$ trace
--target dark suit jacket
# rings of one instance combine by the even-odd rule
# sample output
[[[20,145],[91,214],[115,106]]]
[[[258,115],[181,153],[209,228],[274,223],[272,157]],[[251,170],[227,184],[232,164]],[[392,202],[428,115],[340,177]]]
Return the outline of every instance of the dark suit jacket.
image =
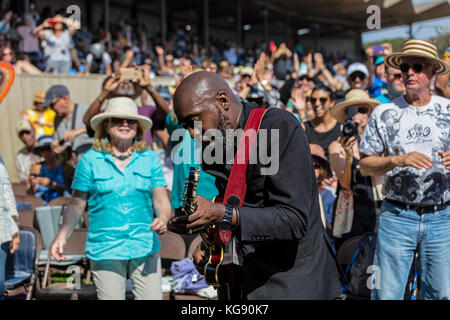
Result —
[[[257,162],[247,167],[247,191],[243,207],[238,207],[240,214],[240,226],[235,232],[243,259],[244,293],[247,299],[332,299],[341,294],[336,265],[325,241],[325,233],[321,219],[318,198],[318,187],[316,181],[308,142],[304,131],[296,118],[286,110],[269,108],[262,121],[258,137],[257,153],[273,156],[274,174],[262,175],[261,168],[268,168],[272,165],[259,156]],[[216,183],[220,193],[224,194],[232,165],[226,166],[204,167],[205,171],[216,176]],[[271,144],[261,143],[261,129],[278,129],[279,137]],[[243,109],[239,122],[240,129],[244,127],[253,106],[243,102]],[[276,137],[275,131],[268,130],[268,141]],[[278,170],[275,168],[278,161]]]

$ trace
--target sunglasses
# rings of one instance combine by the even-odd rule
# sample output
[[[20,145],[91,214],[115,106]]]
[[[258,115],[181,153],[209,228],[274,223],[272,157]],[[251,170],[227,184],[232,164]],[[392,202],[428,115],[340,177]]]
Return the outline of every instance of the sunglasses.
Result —
[[[364,73],[360,72],[355,72],[350,75],[350,77],[351,81],[355,81],[357,79],[355,78],[359,78],[362,82],[366,77],[366,75]]]
[[[369,113],[369,108],[365,107],[358,107],[358,113],[365,114]],[[347,115],[352,112],[350,112],[350,111],[352,107],[345,109],[346,116]]]
[[[303,80],[311,81],[312,79],[306,75],[303,75],[297,79],[300,81],[305,81]]]
[[[412,65],[412,66],[406,63],[403,63],[399,65],[400,69],[403,73],[404,73],[408,72],[411,67],[413,69],[415,73],[420,73],[423,69],[425,65],[420,63],[416,63]]]
[[[311,96],[310,100],[313,105],[315,105],[318,99],[322,105],[323,105],[330,99],[328,98],[324,98],[324,97],[317,99],[318,98],[312,98]]]
[[[402,76],[401,73],[397,73],[399,74],[391,74],[391,76],[395,79],[401,79]]]
[[[31,133],[32,132],[28,130],[24,130],[19,132],[19,136],[21,137],[26,134],[27,134],[27,135]]]
[[[35,173],[31,173],[30,176],[33,177],[38,177],[39,175]]]
[[[10,52],[6,52],[2,54],[4,56],[8,55],[12,55],[12,53]]]
[[[110,118],[110,123],[114,125],[121,125],[125,120],[128,124],[133,125],[137,124],[137,122],[139,121],[135,120],[128,119],[116,118]]]

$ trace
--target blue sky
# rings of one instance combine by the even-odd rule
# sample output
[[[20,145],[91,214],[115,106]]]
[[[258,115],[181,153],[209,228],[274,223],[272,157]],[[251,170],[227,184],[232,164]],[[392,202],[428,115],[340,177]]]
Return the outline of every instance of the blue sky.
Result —
[[[438,32],[445,33],[450,33],[450,18],[448,15],[447,17],[419,22],[413,24],[412,26],[413,34],[414,38],[423,39],[427,39],[434,36],[438,35]],[[363,43],[381,41],[381,40],[399,38],[409,38],[409,26],[405,26],[400,26],[394,27],[368,32],[362,33],[362,39]],[[429,2],[433,0],[413,0],[413,4],[419,4]],[[382,24],[382,11],[381,13],[381,26]],[[438,27],[438,30],[435,29]]]

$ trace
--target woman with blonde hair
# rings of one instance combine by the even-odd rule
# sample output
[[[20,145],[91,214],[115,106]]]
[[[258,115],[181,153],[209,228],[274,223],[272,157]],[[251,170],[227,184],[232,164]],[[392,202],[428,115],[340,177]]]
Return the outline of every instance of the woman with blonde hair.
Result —
[[[90,261],[98,298],[109,300],[121,300],[125,299],[127,273],[132,280],[135,299],[162,299],[161,282],[161,264],[159,254],[161,245],[157,234],[163,234],[167,229],[167,223],[172,212],[166,189],[166,185],[158,155],[147,146],[143,137],[145,132],[151,128],[152,122],[149,118],[138,115],[137,107],[133,100],[127,97],[117,97],[109,100],[104,113],[98,114],[91,119],[90,123],[95,132],[96,141],[90,151],[86,152],[78,164],[72,186],[73,192],[72,199],[64,215],[63,224],[51,247],[51,254],[58,260],[62,260],[63,247],[70,234],[83,212],[87,202],[89,203],[89,230],[85,250]]]

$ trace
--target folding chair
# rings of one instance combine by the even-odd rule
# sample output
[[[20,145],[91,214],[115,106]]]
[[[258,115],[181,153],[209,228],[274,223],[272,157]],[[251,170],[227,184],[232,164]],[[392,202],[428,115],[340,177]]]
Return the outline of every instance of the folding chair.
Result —
[[[43,202],[42,198],[36,197],[37,196],[26,194],[28,195],[18,195],[14,198],[16,198],[16,202],[19,202],[23,204],[28,204],[31,206],[31,210],[35,211],[37,209],[36,208],[45,206],[44,202]]]
[[[21,295],[26,293],[26,300],[30,300],[33,294],[35,287],[39,287],[38,266],[38,259],[41,248],[41,239],[39,233],[36,229],[28,227],[22,227],[19,231],[20,243],[18,250],[12,255],[8,259],[7,270],[5,282],[6,294],[8,297]]]
[[[40,252],[38,264],[41,267],[45,265],[48,259],[50,247],[59,230],[62,220],[62,215],[65,209],[65,206],[46,206],[44,207],[38,207],[35,214],[37,223],[43,242],[43,250]],[[51,257],[50,260],[51,266],[58,268],[63,268],[70,265],[81,264],[86,259],[84,252],[81,254],[68,254],[66,260],[58,261]],[[76,229],[81,228],[83,224],[81,220],[76,227]]]
[[[95,287],[94,284],[82,283],[81,273],[75,272],[74,278],[75,282],[54,283],[47,285],[47,280],[51,275],[51,260],[49,256],[45,265],[44,278],[41,289],[37,290],[35,295],[36,299],[45,300],[96,300],[97,298]],[[64,256],[70,255],[73,256],[80,256],[84,255],[84,249],[87,237],[87,229],[75,229],[67,241],[64,250]]]

